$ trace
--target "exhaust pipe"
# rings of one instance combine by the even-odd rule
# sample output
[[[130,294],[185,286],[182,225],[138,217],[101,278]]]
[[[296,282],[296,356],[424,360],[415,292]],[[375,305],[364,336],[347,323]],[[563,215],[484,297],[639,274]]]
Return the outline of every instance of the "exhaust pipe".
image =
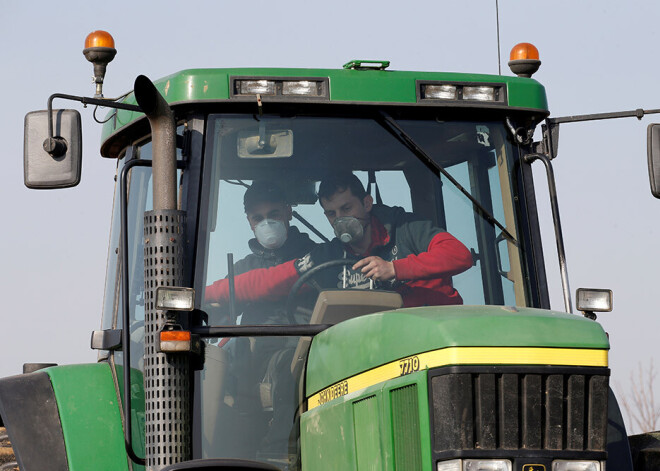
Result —
[[[176,193],[177,184],[176,175],[176,128],[173,111],[148,77],[141,75],[136,78],[134,86],[134,94],[138,104],[149,120],[152,132],[152,146],[153,198],[154,210],[166,209],[167,210],[177,210]]]
[[[186,212],[177,210],[176,130],[173,112],[163,97],[147,77],[139,75],[135,82],[134,92],[137,101],[149,120],[152,132],[153,211],[146,211],[144,217],[145,346],[144,359],[145,425],[145,458],[147,471],[157,471],[167,466],[191,459],[190,364],[188,354],[159,352],[159,334],[165,325],[181,324],[178,313],[156,309],[156,291],[159,286],[186,286],[184,276],[185,232]]]

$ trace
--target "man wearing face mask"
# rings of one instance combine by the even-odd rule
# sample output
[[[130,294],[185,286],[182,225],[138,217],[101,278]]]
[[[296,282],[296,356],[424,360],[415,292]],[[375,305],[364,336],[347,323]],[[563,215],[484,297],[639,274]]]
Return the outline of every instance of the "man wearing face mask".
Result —
[[[303,234],[294,226],[289,226],[292,219],[292,208],[287,202],[284,192],[274,183],[266,181],[255,181],[246,191],[244,197],[244,207],[247,219],[256,238],[249,239],[248,243],[251,253],[234,265],[236,275],[258,268],[266,268],[275,266],[287,261],[295,259],[307,253],[316,245],[307,234]]]
[[[462,304],[462,299],[451,283],[451,277],[469,269],[473,263],[471,253],[461,242],[445,231],[432,225],[430,221],[422,220],[400,208],[374,204],[371,196],[367,194],[358,178],[348,171],[324,179],[319,188],[319,200],[326,216],[333,227],[337,237],[328,243],[320,244],[299,260],[263,270],[255,270],[244,277],[236,279],[236,299],[278,299],[286,295],[299,276],[323,262],[339,259],[359,259],[353,266],[330,268],[316,274],[311,282],[320,288],[370,288],[393,289],[401,294],[406,307],[429,305]],[[229,289],[222,284],[215,284],[206,290],[219,298],[227,298]]]

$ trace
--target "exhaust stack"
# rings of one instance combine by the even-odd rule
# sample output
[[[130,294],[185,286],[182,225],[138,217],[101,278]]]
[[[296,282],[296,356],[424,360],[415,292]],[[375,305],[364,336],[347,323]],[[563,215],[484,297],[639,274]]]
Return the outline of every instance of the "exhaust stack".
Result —
[[[152,132],[153,210],[145,212],[144,225],[145,338],[144,386],[145,396],[145,448],[146,470],[157,471],[167,466],[191,459],[190,375],[189,356],[185,353],[164,353],[159,351],[159,333],[165,326],[180,324],[178,312],[156,310],[156,291],[159,286],[185,286],[184,272],[185,234],[185,212],[177,210],[176,129],[173,111],[148,77],[138,76],[135,82],[134,92],[137,101],[149,120]]]

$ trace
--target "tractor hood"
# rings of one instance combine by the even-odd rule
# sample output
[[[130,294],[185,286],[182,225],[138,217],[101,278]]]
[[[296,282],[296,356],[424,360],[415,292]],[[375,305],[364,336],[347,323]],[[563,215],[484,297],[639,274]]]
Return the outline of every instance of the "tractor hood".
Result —
[[[600,324],[577,315],[529,308],[486,306],[437,306],[403,309],[359,317],[338,324],[314,337],[308,358],[306,392],[310,395],[341,380],[378,367],[400,361],[412,356],[419,356],[415,363],[420,370],[431,367],[465,364],[524,364],[594,366],[606,367],[609,341]],[[401,375],[412,372],[402,361]]]

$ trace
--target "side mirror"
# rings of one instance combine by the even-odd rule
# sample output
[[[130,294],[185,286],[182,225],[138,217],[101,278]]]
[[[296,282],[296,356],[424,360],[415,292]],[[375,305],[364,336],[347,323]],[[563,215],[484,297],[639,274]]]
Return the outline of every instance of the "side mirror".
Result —
[[[660,124],[656,123],[657,124],[650,124],[647,129],[647,148],[648,164],[651,192],[656,198],[660,198]]]
[[[37,111],[28,113],[25,117],[24,126],[24,183],[28,188],[37,189],[51,189],[72,187],[77,185],[81,179],[82,141],[81,116],[77,110],[52,110],[52,140],[49,134],[49,126],[48,111]]]

